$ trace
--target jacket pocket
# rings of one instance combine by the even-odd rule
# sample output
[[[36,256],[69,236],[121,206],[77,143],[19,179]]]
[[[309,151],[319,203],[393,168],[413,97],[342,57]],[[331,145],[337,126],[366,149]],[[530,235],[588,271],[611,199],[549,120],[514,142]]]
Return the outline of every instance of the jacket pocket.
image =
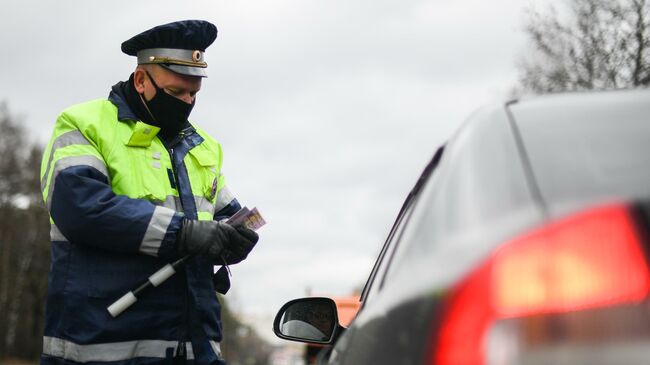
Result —
[[[171,193],[171,183],[167,171],[172,166],[166,151],[159,151],[154,148],[128,147],[128,153],[131,166],[127,171],[132,174],[131,180],[134,185],[128,188],[132,194],[126,194],[132,197],[137,198],[146,199],[153,202],[161,202],[166,200],[168,193]]]

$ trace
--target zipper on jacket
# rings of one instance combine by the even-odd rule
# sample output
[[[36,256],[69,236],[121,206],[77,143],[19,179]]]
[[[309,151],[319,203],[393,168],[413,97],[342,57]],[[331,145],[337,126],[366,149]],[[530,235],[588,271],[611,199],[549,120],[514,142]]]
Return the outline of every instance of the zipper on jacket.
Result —
[[[183,270],[185,285],[185,292],[183,307],[184,307],[184,311],[180,330],[181,334],[174,359],[174,365],[186,364],[187,358],[186,341],[191,341],[190,330],[190,314],[191,296],[187,272]],[[164,140],[161,140],[169,153],[172,167],[172,174],[175,181],[176,188],[179,193],[181,208],[184,212],[183,200],[181,196],[181,187],[179,183],[177,172],[177,167],[174,158],[174,147],[194,132],[191,127],[179,132],[178,135],[167,144]]]
[[[190,337],[189,334],[189,300],[190,292],[187,274],[183,269],[183,276],[185,289],[186,293],[183,299],[183,314],[179,330],[180,334],[176,350],[173,359],[173,365],[182,365],[186,364],[187,357],[186,342]],[[181,190],[178,181],[176,163],[174,157],[174,146],[179,143],[184,137],[185,133],[181,131],[178,136],[169,143],[162,138],[159,138],[166,149],[169,155],[171,163],[171,179],[173,179],[172,185],[178,192],[180,198],[181,194]],[[182,198],[178,199],[181,206],[181,211],[185,211]]]
[[[166,148],[170,158],[171,164],[171,170],[170,183],[174,189],[178,191],[180,198],[180,187],[178,183],[177,171],[174,158],[174,147],[167,147],[166,143],[161,139],[162,143]],[[179,199],[180,207],[182,212],[185,212],[182,199]]]
[[[187,136],[191,135],[193,130],[189,127],[180,131],[177,136],[172,139],[168,144],[163,138],[159,138],[167,150],[170,157],[171,163],[171,173],[173,180],[169,182],[173,188],[177,190],[180,197],[180,185],[178,184],[178,180],[177,171],[174,158],[174,146],[179,143]],[[179,199],[181,205],[182,211],[186,211],[183,205],[182,199]]]

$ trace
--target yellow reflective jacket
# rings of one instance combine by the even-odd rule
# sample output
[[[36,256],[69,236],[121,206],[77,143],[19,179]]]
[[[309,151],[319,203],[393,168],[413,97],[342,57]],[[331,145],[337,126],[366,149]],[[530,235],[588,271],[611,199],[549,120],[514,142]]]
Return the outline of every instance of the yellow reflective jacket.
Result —
[[[112,364],[168,361],[180,343],[186,343],[189,358],[204,363],[222,364],[218,345],[221,339],[220,307],[215,294],[215,285],[223,285],[213,281],[213,264],[195,256],[175,275],[145,295],[117,318],[111,317],[106,308],[114,301],[146,280],[149,276],[169,262],[179,258],[174,244],[183,218],[209,220],[222,213],[226,216],[237,210],[240,206],[229,192],[221,173],[222,151],[218,143],[198,128],[189,127],[166,147],[156,135],[160,129],[138,120],[114,88],[109,98],[91,101],[68,108],[58,118],[41,166],[42,192],[51,218],[52,264],[50,273],[42,363],[80,363],[102,361]]]

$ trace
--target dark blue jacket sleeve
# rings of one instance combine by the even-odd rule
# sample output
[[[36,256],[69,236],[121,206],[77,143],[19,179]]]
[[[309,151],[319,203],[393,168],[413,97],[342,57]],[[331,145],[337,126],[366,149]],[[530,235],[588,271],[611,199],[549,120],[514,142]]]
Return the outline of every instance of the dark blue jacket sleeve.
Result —
[[[92,167],[83,165],[70,167],[61,171],[56,177],[50,213],[53,220],[60,231],[70,242],[87,245],[111,251],[126,253],[143,253],[163,257],[174,257],[176,233],[181,228],[182,214],[167,208],[158,207],[147,200],[131,198],[114,194],[105,175]]]
[[[229,218],[242,208],[241,207],[241,206],[237,199],[233,198],[227,205],[214,214],[214,220],[220,221],[221,220]]]

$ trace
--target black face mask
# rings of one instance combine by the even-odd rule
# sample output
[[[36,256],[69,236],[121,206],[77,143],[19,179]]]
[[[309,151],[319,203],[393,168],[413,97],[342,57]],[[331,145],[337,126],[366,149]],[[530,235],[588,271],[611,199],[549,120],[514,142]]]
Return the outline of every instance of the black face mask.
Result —
[[[196,101],[194,100],[189,104],[173,96],[168,94],[156,84],[154,80],[149,73],[145,71],[157,92],[152,99],[147,101],[142,94],[142,98],[149,110],[158,127],[167,134],[176,133],[183,129]]]

